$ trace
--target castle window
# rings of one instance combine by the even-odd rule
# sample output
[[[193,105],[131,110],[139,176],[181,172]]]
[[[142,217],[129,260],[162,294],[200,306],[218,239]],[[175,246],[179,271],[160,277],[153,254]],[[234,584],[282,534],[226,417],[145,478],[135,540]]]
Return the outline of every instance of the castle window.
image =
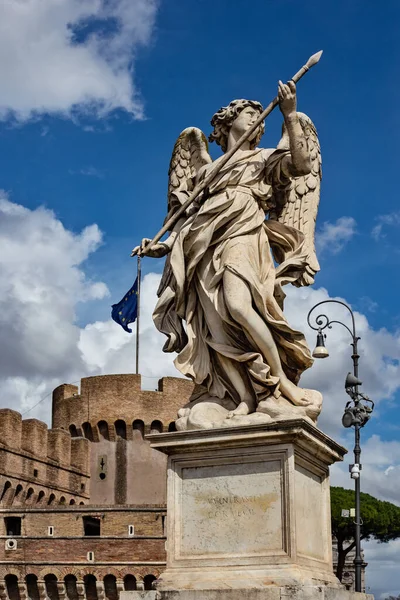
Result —
[[[154,420],[151,424],[150,428],[150,432],[151,434],[156,433],[160,433],[163,431],[163,427],[162,423],[158,420]]]
[[[126,425],[125,421],[121,420],[117,420],[114,425],[115,427],[115,431],[117,436],[123,439],[127,439]]]
[[[80,437],[79,436],[76,425],[75,427],[73,424],[69,426],[69,431],[72,438]]]
[[[130,536],[134,536],[134,527],[133,525],[129,525],[128,528],[128,535]]]
[[[6,530],[6,535],[9,536],[20,536],[21,534],[21,517],[5,517],[4,519]]]
[[[156,579],[156,577],[152,574],[148,574],[150,575],[146,575],[143,580],[144,582],[144,589],[147,590],[152,590],[153,588],[153,583]]]
[[[131,574],[129,574],[124,577],[124,587],[125,591],[133,591],[137,589],[137,587],[136,578]]]
[[[49,536],[53,536],[54,534],[54,526],[48,526],[48,534]]]
[[[82,428],[84,436],[85,437],[91,441],[93,442],[94,440],[92,427],[90,423],[88,422],[86,422],[82,424]]]
[[[8,593],[8,597],[11,599],[16,600],[20,600],[20,594],[18,584],[18,579],[16,575],[9,574],[5,576],[6,588]]]
[[[47,595],[50,600],[60,600],[59,595],[57,583],[57,577],[53,574],[47,574],[44,578]]]
[[[8,481],[7,481],[4,486],[3,489],[0,499],[1,502],[4,498],[6,493],[11,487],[11,483]]]
[[[100,536],[100,519],[96,517],[88,516],[84,516],[83,519],[84,535],[87,536]]]
[[[14,499],[18,497],[20,494],[23,488],[21,484],[18,484],[16,488],[15,495],[14,494]]]
[[[102,420],[103,421],[99,421],[97,425],[98,427],[99,432],[102,438],[106,440],[109,440],[109,432],[108,425],[106,421]]]
[[[33,574],[30,574],[26,575],[25,580],[27,586],[28,598],[31,600],[40,600],[40,596],[38,588],[37,580],[38,580],[37,576]]]
[[[134,432],[139,432],[140,437],[143,438],[144,436],[144,422],[141,420],[134,420],[132,424],[132,428]]]
[[[35,478],[38,477],[38,469],[34,469],[33,471],[33,475]]]

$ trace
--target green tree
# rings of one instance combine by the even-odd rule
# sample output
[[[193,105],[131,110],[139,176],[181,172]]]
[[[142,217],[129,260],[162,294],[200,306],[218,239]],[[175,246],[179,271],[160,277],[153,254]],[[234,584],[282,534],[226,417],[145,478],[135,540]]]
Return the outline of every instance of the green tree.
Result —
[[[368,494],[361,492],[360,497],[362,523],[361,528],[361,540],[375,539],[383,543],[400,537],[400,507],[388,502],[379,500]],[[354,518],[341,516],[343,509],[349,509],[355,506],[355,497],[354,490],[331,486],[331,503],[332,533],[337,540],[338,560],[336,575],[341,582],[347,554],[355,548],[354,534],[355,530]]]

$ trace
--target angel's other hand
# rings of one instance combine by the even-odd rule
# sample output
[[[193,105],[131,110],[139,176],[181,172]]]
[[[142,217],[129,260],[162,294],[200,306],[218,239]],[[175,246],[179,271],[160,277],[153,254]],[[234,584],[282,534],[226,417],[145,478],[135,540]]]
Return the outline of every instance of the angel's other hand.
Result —
[[[144,249],[151,241],[151,239],[149,238],[143,238],[140,245],[135,247],[132,251],[131,253],[131,257],[138,255],[140,256],[144,254]]]
[[[296,94],[296,86],[294,82],[290,80],[287,84],[283,84],[281,80],[278,83],[278,92],[279,106],[282,113],[285,118],[296,112],[297,103]]]
[[[143,238],[140,246],[136,246],[132,251],[131,256],[139,255],[140,256],[146,256],[154,258],[160,258],[166,255],[170,250],[169,246],[167,244],[160,242],[153,245],[150,249],[146,251],[146,248],[151,241],[151,239],[147,238]]]

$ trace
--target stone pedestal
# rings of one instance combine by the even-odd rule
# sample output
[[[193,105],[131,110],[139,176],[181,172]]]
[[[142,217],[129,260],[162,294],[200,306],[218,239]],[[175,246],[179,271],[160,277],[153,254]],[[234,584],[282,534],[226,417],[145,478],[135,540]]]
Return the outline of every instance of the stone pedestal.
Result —
[[[159,596],[176,600],[222,598],[231,599],[260,596],[264,599],[299,598],[306,599],[367,598],[364,594],[352,594],[343,590],[332,570],[332,546],[330,520],[329,465],[343,459],[346,450],[304,419],[298,419],[269,424],[219,429],[176,432],[148,436],[152,447],[168,454],[168,483],[167,566],[156,586]]]

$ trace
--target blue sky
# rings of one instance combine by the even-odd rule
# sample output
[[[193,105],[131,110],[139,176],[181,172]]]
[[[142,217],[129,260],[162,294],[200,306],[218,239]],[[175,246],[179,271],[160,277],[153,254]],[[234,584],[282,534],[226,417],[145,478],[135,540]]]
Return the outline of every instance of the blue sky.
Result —
[[[289,291],[288,316],[304,331],[306,310],[317,300],[341,296],[358,312],[357,323],[362,333],[360,371],[365,391],[377,400],[376,414],[363,433],[370,475],[364,474],[367,490],[400,504],[400,485],[384,474],[391,465],[400,473],[399,407],[400,371],[398,280],[400,219],[397,178],[399,157],[400,89],[398,84],[400,4],[394,0],[379,3],[354,0],[296,1],[154,0],[68,0],[27,0],[23,3],[0,3],[0,154],[3,160],[0,175],[3,203],[0,231],[0,289],[3,298],[0,334],[7,342],[0,375],[3,405],[28,410],[60,382],[98,373],[130,369],[134,341],[109,320],[111,302],[117,302],[135,278],[135,261],[128,256],[141,237],[154,235],[165,217],[168,162],[177,136],[187,126],[198,126],[208,135],[210,117],[233,98],[247,97],[267,104],[275,94],[278,79],[288,80],[313,53],[323,48],[322,61],[298,84],[298,108],[312,118],[318,129],[323,158],[323,184],[317,225],[321,268],[313,290]],[[321,425],[330,434],[347,441],[339,423],[344,402],[343,380],[352,363],[345,330],[329,333],[331,358],[316,365],[306,380],[321,388],[327,398]],[[161,357],[162,340],[151,328],[151,310],[163,261],[143,260],[145,297],[142,371],[152,386],[157,376],[175,374],[169,357]],[[278,143],[282,118],[277,110],[269,117],[262,145],[270,148]],[[400,592],[400,578],[388,587],[389,570],[383,582],[370,566],[375,593]],[[49,398],[28,414],[49,420]],[[338,483],[350,486],[345,466],[334,474]],[[215,159],[220,151],[211,146],[210,152]],[[329,313],[346,320],[345,313]]]

